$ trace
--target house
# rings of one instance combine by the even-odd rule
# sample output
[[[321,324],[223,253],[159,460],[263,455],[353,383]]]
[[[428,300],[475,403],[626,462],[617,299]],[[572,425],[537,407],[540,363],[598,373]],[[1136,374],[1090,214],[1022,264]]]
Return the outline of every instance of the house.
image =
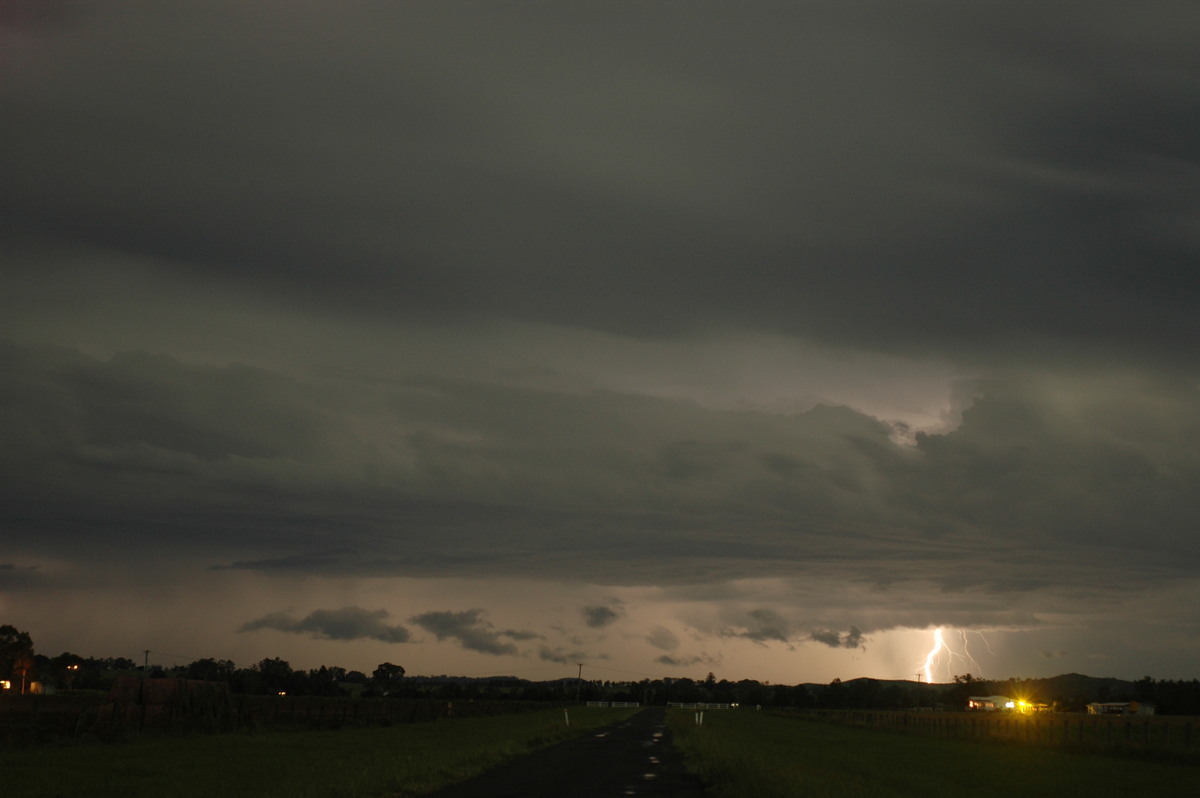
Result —
[[[996,711],[1008,709],[1013,709],[1016,705],[1015,701],[1005,696],[994,695],[996,696],[973,696],[968,698],[967,707],[968,710],[988,711]]]

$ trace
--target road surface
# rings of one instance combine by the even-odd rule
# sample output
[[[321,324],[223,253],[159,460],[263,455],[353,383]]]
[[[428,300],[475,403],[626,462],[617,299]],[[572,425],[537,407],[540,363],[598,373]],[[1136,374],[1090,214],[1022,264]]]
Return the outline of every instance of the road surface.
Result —
[[[432,798],[618,798],[622,796],[638,796],[670,798],[700,798],[705,794],[699,778],[685,772],[681,755],[672,745],[664,721],[665,709],[647,707],[629,719],[516,759],[469,780],[450,786],[431,794]]]

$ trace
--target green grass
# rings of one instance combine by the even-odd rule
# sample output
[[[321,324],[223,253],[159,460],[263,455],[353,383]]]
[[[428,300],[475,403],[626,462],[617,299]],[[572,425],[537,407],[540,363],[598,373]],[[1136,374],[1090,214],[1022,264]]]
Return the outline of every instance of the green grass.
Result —
[[[136,798],[143,796],[182,798],[374,798],[425,793],[484,771],[508,759],[626,717],[637,710],[575,707],[570,710],[570,728],[565,727],[563,709],[376,728],[201,735],[115,744],[84,744],[10,751],[0,754],[0,795],[10,798]]]
[[[925,798],[973,796],[1045,796],[1066,795],[1109,796],[1152,795],[1163,798],[1196,795],[1200,779],[1200,766],[1065,751],[1024,744],[942,739],[809,721],[747,710],[707,711],[701,727],[696,727],[692,710],[670,710],[667,718],[676,744],[683,750],[691,768],[710,784],[713,798],[770,798],[802,795],[806,798],[849,798],[859,796],[918,796]]]

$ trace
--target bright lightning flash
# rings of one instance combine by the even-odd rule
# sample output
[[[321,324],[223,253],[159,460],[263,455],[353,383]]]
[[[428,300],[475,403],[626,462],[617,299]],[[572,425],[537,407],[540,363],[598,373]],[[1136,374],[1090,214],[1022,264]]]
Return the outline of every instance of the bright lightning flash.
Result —
[[[981,675],[981,667],[971,654],[968,645],[967,631],[963,630],[958,630],[961,637],[961,653],[955,651],[946,642],[943,628],[939,627],[933,630],[933,641],[932,646],[925,658],[921,668],[926,683],[932,683],[934,678],[934,669],[942,663],[942,652],[945,652],[947,673],[953,669],[957,663],[973,669],[977,675]],[[981,632],[975,632],[983,641],[991,654],[990,644]]]
[[[933,646],[926,657],[923,666],[923,671],[926,683],[932,683],[932,671],[934,663],[938,653],[945,647],[943,636],[943,629],[940,627],[934,630],[934,641]]]

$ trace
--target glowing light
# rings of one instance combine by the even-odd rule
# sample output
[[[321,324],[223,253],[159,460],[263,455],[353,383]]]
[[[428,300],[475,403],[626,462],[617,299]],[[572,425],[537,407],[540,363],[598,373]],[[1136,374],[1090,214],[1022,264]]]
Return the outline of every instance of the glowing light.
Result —
[[[977,677],[983,677],[983,668],[971,653],[967,630],[950,630],[949,635],[944,627],[938,627],[933,630],[933,644],[920,667],[925,682],[932,683],[939,676],[948,682],[960,669]],[[994,655],[990,643],[982,632],[973,631],[983,642],[989,654]]]
[[[932,683],[933,679],[932,675],[933,665],[938,654],[945,646],[943,635],[943,629],[940,627],[934,630],[934,641],[933,646],[926,657],[923,666],[923,671],[926,683]]]

